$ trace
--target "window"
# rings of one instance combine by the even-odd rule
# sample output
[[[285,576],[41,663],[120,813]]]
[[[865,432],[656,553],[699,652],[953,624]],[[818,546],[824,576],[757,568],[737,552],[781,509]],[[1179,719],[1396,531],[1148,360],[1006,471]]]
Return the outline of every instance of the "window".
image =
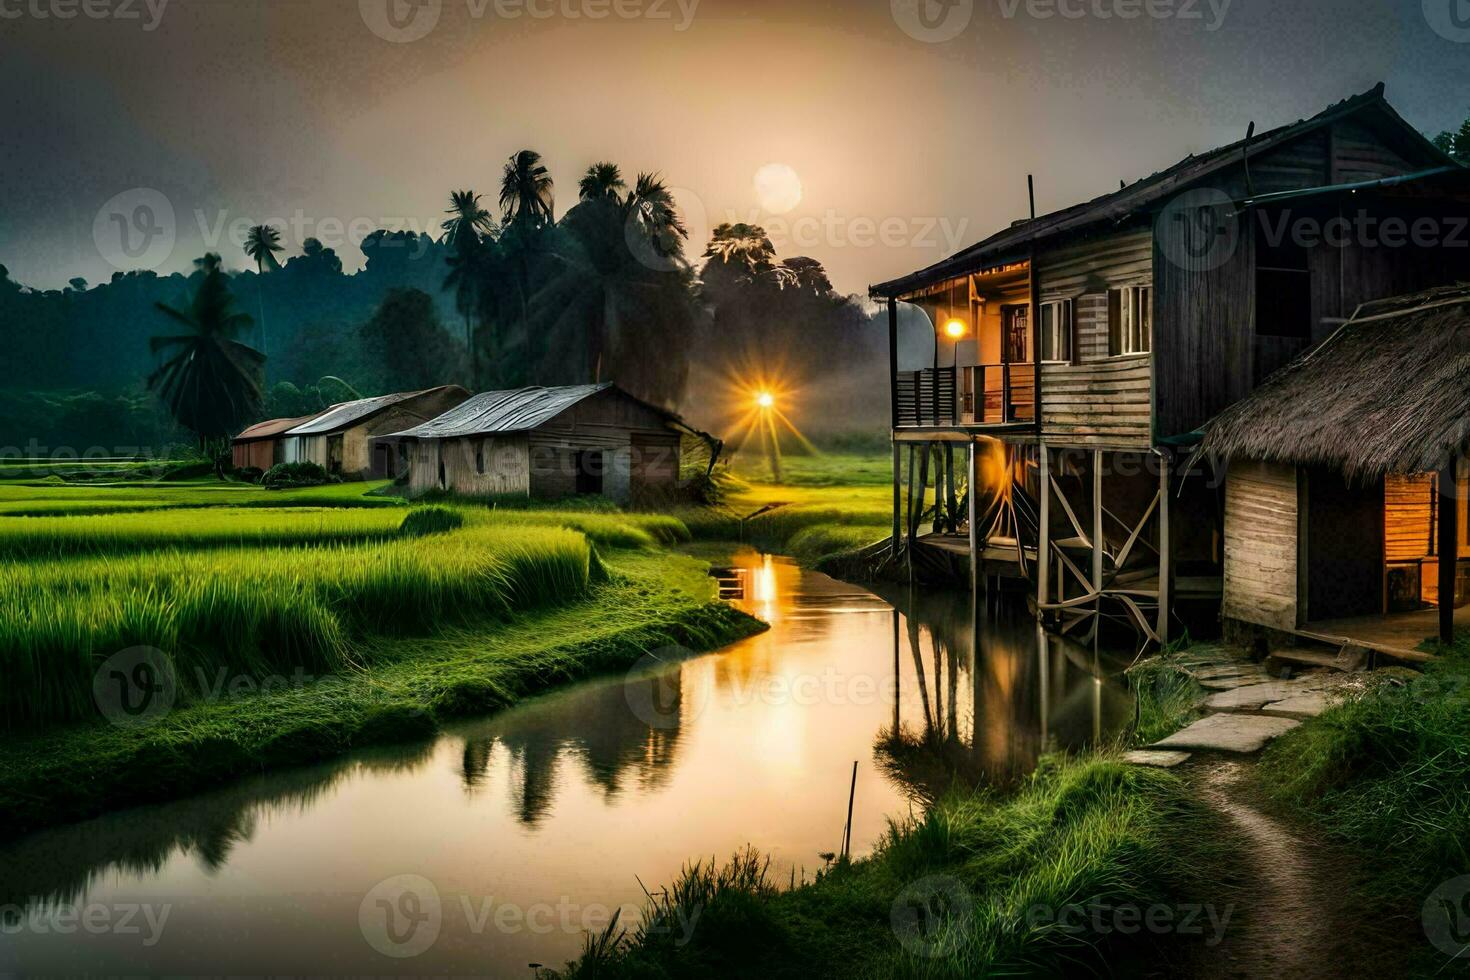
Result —
[[[1152,286],[1133,286],[1109,290],[1109,342],[1110,354],[1114,356],[1148,353],[1152,348]]]
[[[1309,340],[1312,334],[1310,277],[1307,249],[1292,238],[1286,221],[1272,219],[1266,211],[1255,213],[1255,260],[1256,266],[1255,331],[1258,336],[1265,336]]]
[[[485,452],[484,441],[482,440],[476,444],[476,453],[475,462],[477,475],[485,475]]]
[[[1072,362],[1073,303],[1070,299],[1041,303],[1040,314],[1042,353],[1042,360],[1046,362]]]

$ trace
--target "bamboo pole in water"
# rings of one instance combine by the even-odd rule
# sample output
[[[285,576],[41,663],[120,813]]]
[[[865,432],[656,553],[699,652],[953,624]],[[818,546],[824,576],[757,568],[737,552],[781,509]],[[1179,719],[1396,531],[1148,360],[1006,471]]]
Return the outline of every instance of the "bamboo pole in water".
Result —
[[[858,760],[853,765],[847,814],[847,818],[844,831],[843,846],[843,856],[850,858],[851,831],[855,793],[855,786],[858,767]]]

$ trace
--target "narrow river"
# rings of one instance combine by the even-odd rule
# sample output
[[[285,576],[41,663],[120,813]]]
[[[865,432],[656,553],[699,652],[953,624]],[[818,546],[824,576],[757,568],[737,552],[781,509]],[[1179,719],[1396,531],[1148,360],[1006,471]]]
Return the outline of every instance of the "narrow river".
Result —
[[[753,552],[739,555],[725,580],[733,602],[771,623],[771,631],[700,658],[661,650],[644,671],[577,685],[484,720],[459,725],[430,743],[361,752],[328,764],[271,773],[187,800],[130,810],[0,844],[0,974],[374,974],[530,976],[530,963],[561,964],[621,906],[625,925],[635,924],[644,891],[669,882],[689,859],[723,860],[748,843],[771,857],[780,882],[812,875],[841,844],[854,762],[857,766],[852,842],[855,857],[872,851],[891,819],[904,819],[950,780],[1005,782],[1029,771],[1041,753],[1110,737],[1130,720],[1133,703],[1116,678],[1117,661],[1098,663],[1090,649],[1039,633],[1023,606],[990,608],[976,621],[967,597],[955,594],[873,593]]]

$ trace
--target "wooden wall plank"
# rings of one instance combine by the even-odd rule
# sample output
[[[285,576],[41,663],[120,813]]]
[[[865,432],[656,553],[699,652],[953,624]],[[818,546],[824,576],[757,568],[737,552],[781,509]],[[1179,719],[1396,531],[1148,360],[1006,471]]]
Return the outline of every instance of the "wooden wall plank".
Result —
[[[1283,630],[1297,628],[1298,509],[1297,478],[1295,468],[1273,464],[1235,463],[1229,471],[1226,491],[1224,596],[1222,613],[1225,617]]]

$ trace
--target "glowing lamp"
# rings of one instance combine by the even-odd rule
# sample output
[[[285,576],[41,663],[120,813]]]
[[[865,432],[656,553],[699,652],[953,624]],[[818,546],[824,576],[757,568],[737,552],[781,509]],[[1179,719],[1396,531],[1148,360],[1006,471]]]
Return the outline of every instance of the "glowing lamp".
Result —
[[[943,329],[946,335],[951,338],[957,340],[963,337],[967,331],[964,321],[954,318],[946,322]]]
[[[769,409],[773,407],[775,403],[775,398],[770,392],[761,392],[756,397],[756,402],[759,407],[763,409]]]

